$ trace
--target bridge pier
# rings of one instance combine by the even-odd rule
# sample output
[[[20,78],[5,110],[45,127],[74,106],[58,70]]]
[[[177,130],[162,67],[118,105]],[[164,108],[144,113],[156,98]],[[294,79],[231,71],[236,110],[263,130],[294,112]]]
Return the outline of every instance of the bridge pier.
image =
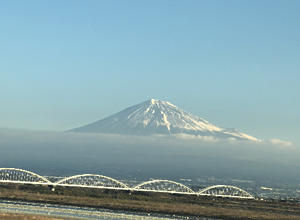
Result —
[[[48,187],[51,191],[55,191],[55,189],[54,185],[48,185]]]

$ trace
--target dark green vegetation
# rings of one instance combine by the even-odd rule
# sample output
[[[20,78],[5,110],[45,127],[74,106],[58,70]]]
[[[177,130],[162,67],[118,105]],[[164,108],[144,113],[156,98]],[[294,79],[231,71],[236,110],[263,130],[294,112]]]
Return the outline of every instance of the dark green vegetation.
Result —
[[[43,202],[68,205],[72,205],[101,208],[105,208],[117,210],[123,210],[145,212],[163,213],[190,216],[202,216],[219,218],[224,219],[300,219],[300,204],[283,202],[269,202],[252,200],[220,198],[203,196],[173,194],[145,192],[134,192],[118,190],[108,190],[87,188],[57,187],[53,192],[49,187],[44,186],[9,184],[2,184],[0,187],[0,198],[5,199],[11,199],[36,202]]]

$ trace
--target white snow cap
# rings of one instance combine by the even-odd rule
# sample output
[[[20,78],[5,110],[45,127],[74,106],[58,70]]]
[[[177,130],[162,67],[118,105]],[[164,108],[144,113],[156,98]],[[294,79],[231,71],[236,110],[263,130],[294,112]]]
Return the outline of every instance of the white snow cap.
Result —
[[[210,136],[217,138],[233,138],[245,140],[258,140],[255,138],[240,132],[235,129],[231,129],[219,127],[199,117],[193,115],[180,109],[174,105],[168,102],[154,99],[150,99],[141,103],[125,109],[122,111],[96,122],[88,125],[71,130],[77,132],[107,133],[120,134],[142,135],[163,134],[167,135],[170,134],[175,134],[184,133],[193,135]]]

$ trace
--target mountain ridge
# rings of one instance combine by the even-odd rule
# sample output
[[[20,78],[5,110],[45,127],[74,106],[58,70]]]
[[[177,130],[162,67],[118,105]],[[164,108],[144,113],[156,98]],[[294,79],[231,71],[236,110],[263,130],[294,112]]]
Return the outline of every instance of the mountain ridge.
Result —
[[[235,129],[231,128],[225,128],[219,127],[197,116],[191,114],[166,101],[151,99],[127,108],[103,119],[68,131],[70,132],[93,133],[103,133],[127,135],[144,135],[161,134],[166,135],[183,133],[192,135],[211,136],[222,139],[231,138],[246,140],[257,140],[257,139],[249,135],[242,133]]]

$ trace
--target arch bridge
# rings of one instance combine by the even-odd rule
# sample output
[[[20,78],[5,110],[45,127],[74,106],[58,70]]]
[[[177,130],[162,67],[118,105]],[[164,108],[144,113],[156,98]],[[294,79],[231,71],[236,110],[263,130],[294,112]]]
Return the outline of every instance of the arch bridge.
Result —
[[[15,183],[24,184],[45,185],[50,186],[53,191],[56,186],[81,187],[112,189],[120,190],[141,191],[158,192],[167,193],[190,194],[202,196],[206,196],[227,197],[236,198],[255,199],[252,195],[245,191],[239,188],[234,186],[224,185],[217,185],[208,187],[197,192],[182,184],[177,182],[166,180],[153,180],[141,183],[135,186],[131,187],[119,181],[109,177],[101,175],[93,174],[87,174],[77,175],[65,178],[60,180],[56,182],[52,182],[44,177],[32,172],[25,170],[14,168],[0,168],[0,183]]]
[[[237,187],[232,186],[228,185],[214,185],[201,190],[197,193],[200,195],[210,196],[225,197],[232,197],[252,199],[254,198],[252,195],[245,191]]]
[[[119,181],[112,178],[100,175],[90,174],[85,174],[81,175],[77,175],[65,178],[61,180],[54,183],[54,186],[58,185],[59,186],[66,186],[85,187],[99,188],[118,189],[129,189],[127,185]]]
[[[134,191],[146,191],[163,192],[174,193],[191,194],[195,194],[195,192],[188,187],[184,185],[173,181],[165,180],[154,180],[150,181],[144,182],[131,189]]]
[[[47,185],[52,184],[49,180],[39,175],[29,171],[20,169],[12,168],[0,168],[0,182],[22,183],[27,184],[38,184]]]

